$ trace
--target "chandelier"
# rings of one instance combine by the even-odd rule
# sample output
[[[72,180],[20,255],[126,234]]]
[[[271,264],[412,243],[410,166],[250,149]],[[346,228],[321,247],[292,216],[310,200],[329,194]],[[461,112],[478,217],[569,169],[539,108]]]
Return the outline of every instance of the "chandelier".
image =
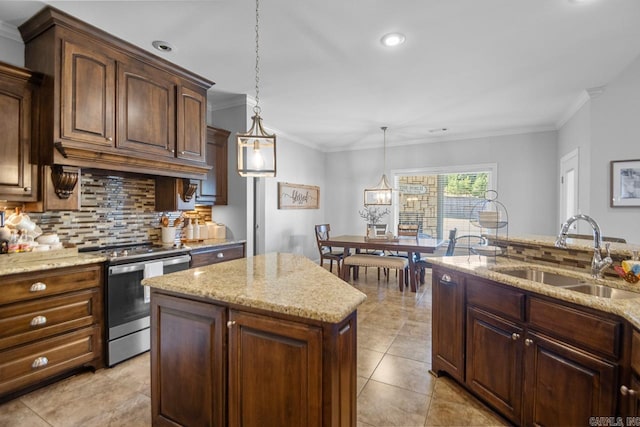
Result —
[[[364,190],[364,205],[392,205],[392,189],[384,172],[386,169],[386,133],[387,127],[384,126],[380,128],[383,130],[383,160],[384,164],[382,177],[379,182],[375,187]]]
[[[255,36],[256,47],[255,74],[255,99],[256,103],[253,109],[252,125],[246,133],[237,133],[236,139],[237,143],[237,169],[239,174],[244,177],[274,177],[276,174],[276,138],[275,134],[268,134],[264,129],[262,123],[262,118],[260,117],[261,109],[259,103],[259,0],[256,0],[256,13]]]

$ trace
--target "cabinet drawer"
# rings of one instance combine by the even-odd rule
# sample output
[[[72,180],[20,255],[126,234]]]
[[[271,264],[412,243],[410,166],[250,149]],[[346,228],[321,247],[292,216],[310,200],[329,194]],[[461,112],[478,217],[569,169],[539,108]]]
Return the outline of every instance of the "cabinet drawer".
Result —
[[[577,309],[537,298],[531,297],[529,301],[529,326],[546,332],[563,340],[574,344],[582,348],[589,349],[614,358],[618,358],[620,350],[620,345],[622,326],[620,322]]]
[[[99,287],[103,280],[101,264],[94,264],[90,265],[66,268],[30,273],[11,275],[3,277],[3,282],[0,286],[0,304],[6,304],[18,301],[29,300],[46,296],[95,287]]]
[[[98,326],[83,329],[63,335],[41,341],[28,345],[0,352],[0,395],[19,389],[50,377],[81,366],[95,359],[99,358],[101,350],[100,330]]]
[[[101,314],[101,293],[98,287],[90,290],[56,296],[48,297],[36,300],[7,305],[0,307],[0,350],[34,340],[44,338],[99,323]]]
[[[244,248],[244,245],[235,246],[198,251],[191,251],[191,268],[203,266],[236,259],[243,258],[244,256]]]
[[[493,313],[515,320],[524,321],[525,298],[525,294],[514,290],[491,284],[482,280],[473,280],[469,278],[467,281],[467,304],[484,308]]]

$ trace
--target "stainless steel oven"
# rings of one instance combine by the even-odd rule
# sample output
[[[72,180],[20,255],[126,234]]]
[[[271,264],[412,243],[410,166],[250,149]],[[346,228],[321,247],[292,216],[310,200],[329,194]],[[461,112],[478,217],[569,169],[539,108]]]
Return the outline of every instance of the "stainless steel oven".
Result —
[[[106,274],[105,297],[107,333],[107,365],[112,366],[122,361],[149,350],[150,346],[150,319],[149,288],[141,285],[142,278],[161,275],[188,269],[190,261],[190,254],[183,252],[158,254],[154,256],[148,255],[142,259],[128,259],[122,256],[109,262]]]

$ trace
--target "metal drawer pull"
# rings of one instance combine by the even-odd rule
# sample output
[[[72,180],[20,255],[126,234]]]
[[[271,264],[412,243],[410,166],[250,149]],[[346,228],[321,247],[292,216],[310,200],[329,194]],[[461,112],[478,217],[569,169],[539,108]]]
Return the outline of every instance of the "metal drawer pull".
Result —
[[[221,252],[216,255],[218,259],[219,258],[224,258],[224,253]]]
[[[520,338],[520,334],[516,333],[512,333],[511,337],[513,341],[514,340],[518,340]]]
[[[237,321],[228,321],[227,323],[227,327],[230,328],[237,323],[235,322]]]
[[[47,357],[42,356],[37,358],[33,361],[33,362],[31,366],[34,370],[35,369],[47,366],[48,362],[48,361]]]
[[[45,283],[41,282],[35,282],[37,283],[33,283],[30,288],[30,292],[35,292],[42,291],[46,290],[47,287]]]
[[[621,394],[625,396],[629,395],[630,396],[634,396],[636,395],[636,391],[627,387],[624,385],[623,384],[620,388],[620,390]]]
[[[45,325],[47,322],[47,318],[44,316],[36,316],[30,321],[30,325],[32,326],[36,326]]]
[[[443,274],[441,278],[441,282],[450,283],[452,281],[451,276],[447,274]]]
[[[531,346],[529,345],[533,344],[533,340],[532,340],[528,338],[526,339],[525,340],[525,345],[527,346]]]

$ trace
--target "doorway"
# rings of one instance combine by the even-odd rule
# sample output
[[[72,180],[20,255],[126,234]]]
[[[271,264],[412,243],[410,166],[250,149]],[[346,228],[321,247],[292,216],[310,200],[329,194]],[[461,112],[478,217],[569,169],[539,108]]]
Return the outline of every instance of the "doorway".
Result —
[[[560,225],[568,218],[580,212],[578,201],[579,177],[579,150],[577,148],[572,151],[561,158],[560,163],[560,202],[559,221]],[[576,231],[577,222],[573,222],[572,229]]]

